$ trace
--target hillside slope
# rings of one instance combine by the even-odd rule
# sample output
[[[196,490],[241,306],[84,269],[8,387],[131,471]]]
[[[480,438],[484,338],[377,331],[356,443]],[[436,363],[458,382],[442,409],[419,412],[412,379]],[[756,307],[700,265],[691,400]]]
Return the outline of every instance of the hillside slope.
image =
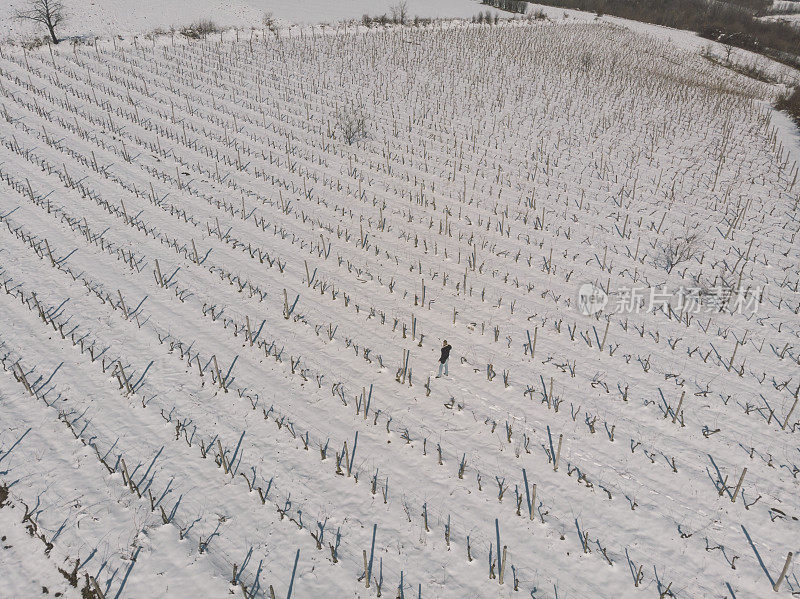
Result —
[[[568,21],[483,25],[440,23],[427,27],[296,33],[292,37],[241,31],[203,38],[111,39],[30,49],[5,44],[0,55],[0,461],[0,483],[9,484],[14,501],[36,506],[36,523],[110,597],[270,597],[376,597],[650,597],[779,596],[800,592],[800,566],[786,556],[799,550],[800,320],[798,155],[769,105],[781,89],[725,70],[692,52],[613,23]],[[436,378],[443,341],[453,345],[447,375]]]

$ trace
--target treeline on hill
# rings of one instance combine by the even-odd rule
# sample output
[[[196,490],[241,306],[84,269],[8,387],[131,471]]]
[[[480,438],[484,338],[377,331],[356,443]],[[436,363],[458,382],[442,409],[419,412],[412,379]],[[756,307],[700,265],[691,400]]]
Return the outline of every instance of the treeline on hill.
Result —
[[[509,12],[523,14],[526,12],[528,3],[524,0],[482,0],[482,4],[494,7],[495,8]]]
[[[795,88],[792,93],[779,99],[775,105],[777,109],[786,111],[800,127],[800,88]]]
[[[772,3],[768,0],[729,0],[725,2],[702,0],[539,0],[542,4],[615,16],[670,27],[694,31],[706,38],[764,54],[782,62],[800,68],[800,29],[785,23],[761,20],[756,17],[767,13]],[[508,0],[494,0],[498,5]]]

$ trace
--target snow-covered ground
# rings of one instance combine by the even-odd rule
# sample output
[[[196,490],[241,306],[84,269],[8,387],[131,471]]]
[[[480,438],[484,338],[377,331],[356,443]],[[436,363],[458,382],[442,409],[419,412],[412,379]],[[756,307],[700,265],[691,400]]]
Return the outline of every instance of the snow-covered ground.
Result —
[[[439,23],[427,28],[300,28],[275,36],[259,27],[197,40],[116,38],[30,49],[11,44],[0,47],[0,481],[11,492],[0,518],[16,550],[0,548],[1,593],[34,597],[45,587],[76,596],[86,579],[98,597],[271,597],[407,597],[757,597],[800,593],[800,567],[786,555],[799,550],[800,300],[797,130],[768,105],[783,88],[758,82],[704,60],[695,35],[550,9],[551,20],[494,26]],[[445,338],[453,346],[448,375],[436,379],[439,350]],[[26,507],[40,540],[12,515]],[[583,311],[587,289],[607,304]],[[78,565],[76,589],[57,571]]]
[[[800,26],[800,13],[789,13],[791,14],[768,15],[761,18],[764,20],[779,21],[788,23],[794,26]]]
[[[3,582],[3,596],[16,597],[58,596],[67,599],[76,599],[80,596],[76,571],[75,588],[71,585],[68,578],[74,571],[74,565],[51,558],[45,553],[47,546],[42,540],[30,534],[26,527],[31,525],[23,520],[26,515],[24,506],[15,504],[10,501],[0,501],[0,578]],[[0,489],[0,499],[5,493]],[[80,581],[81,585],[85,585],[85,579]],[[58,572],[59,567],[65,574]]]
[[[332,23],[344,20],[361,19],[364,14],[374,15],[391,14],[391,7],[399,4],[398,0],[169,0],[63,0],[68,17],[61,34],[68,36],[81,36],[144,33],[157,29],[179,28],[200,19],[211,19],[221,26],[247,28],[252,27],[261,28],[264,17],[267,12],[282,23]],[[409,15],[430,18],[467,18],[490,9],[475,0],[406,0]],[[30,34],[36,30],[42,35],[46,30],[9,18],[15,11],[26,6],[26,0],[0,0],[0,39]]]
[[[772,14],[760,17],[765,20],[773,20],[786,22],[800,27],[800,2],[793,0],[773,0],[772,9],[776,14]]]
[[[800,1],[794,0],[773,0],[772,8],[774,11],[791,12],[800,12]]]

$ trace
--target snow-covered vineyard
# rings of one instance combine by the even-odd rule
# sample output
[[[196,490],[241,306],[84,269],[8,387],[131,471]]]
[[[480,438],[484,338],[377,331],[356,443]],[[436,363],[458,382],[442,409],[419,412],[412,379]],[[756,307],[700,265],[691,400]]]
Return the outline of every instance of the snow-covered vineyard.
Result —
[[[340,31],[277,37],[261,30],[188,41],[181,36],[0,50],[0,363],[0,522],[15,534],[0,547],[37,542],[0,596],[35,596],[54,583],[70,596],[138,597],[535,597],[751,597],[800,593],[798,479],[800,468],[799,167],[768,106],[776,88],[733,73],[675,46],[610,24],[563,22]],[[435,378],[444,339],[453,346],[447,377]],[[44,549],[65,577],[40,564]]]

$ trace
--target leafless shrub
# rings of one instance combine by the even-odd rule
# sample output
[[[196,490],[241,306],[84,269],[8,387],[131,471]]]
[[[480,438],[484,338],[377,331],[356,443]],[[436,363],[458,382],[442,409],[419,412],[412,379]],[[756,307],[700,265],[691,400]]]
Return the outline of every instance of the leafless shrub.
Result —
[[[209,19],[201,19],[181,29],[181,34],[189,38],[196,39],[203,38],[212,33],[216,33],[220,31],[220,29],[215,22]]]
[[[157,27],[157,28],[145,34],[146,39],[152,40],[158,37],[161,37],[169,35],[169,31],[161,27]]]
[[[370,28],[374,26],[385,26],[392,21],[390,17],[385,14],[380,15],[376,16],[371,16],[365,13],[362,18],[362,24],[367,27]]]
[[[278,34],[278,28],[277,23],[274,18],[272,12],[267,12],[263,14],[262,22],[263,26],[277,36]]]
[[[152,42],[159,38],[164,37],[170,36],[174,37],[176,31],[174,27],[167,29],[160,27],[158,27],[144,34],[144,38]]]
[[[339,111],[337,118],[337,128],[344,140],[349,146],[367,137],[367,118],[363,106],[349,106]]]
[[[670,236],[669,240],[663,243],[660,259],[660,265],[664,267],[667,272],[671,273],[676,266],[689,260],[697,253],[701,242],[701,238],[699,232],[692,226],[686,225],[681,232]]]
[[[54,29],[66,20],[66,12],[61,0],[28,0],[26,4],[26,8],[19,10],[14,14],[15,18],[22,20],[29,20],[46,26],[53,42],[56,45],[59,41]]]
[[[22,47],[28,50],[30,50],[41,47],[47,44],[51,41],[49,37],[45,36],[41,36],[26,40],[21,43]]]

